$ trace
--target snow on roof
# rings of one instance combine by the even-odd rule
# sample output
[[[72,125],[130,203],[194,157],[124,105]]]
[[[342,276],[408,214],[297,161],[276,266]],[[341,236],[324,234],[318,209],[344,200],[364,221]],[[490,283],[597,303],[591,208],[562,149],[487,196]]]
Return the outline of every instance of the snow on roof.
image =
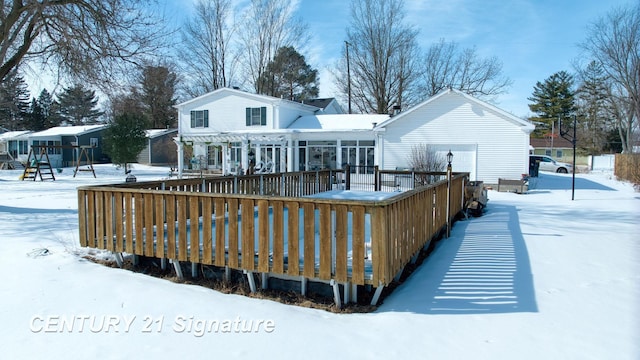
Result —
[[[177,129],[147,129],[149,130],[145,130],[146,136],[149,138],[153,138],[169,133],[177,131]]]
[[[330,114],[328,115],[317,115],[303,116],[295,120],[288,128],[292,130],[306,130],[311,129],[334,130],[371,130],[376,124],[381,123],[389,118],[389,115],[371,114]]]
[[[105,125],[84,125],[82,126],[62,126],[50,128],[42,131],[31,134],[32,137],[61,136],[65,135],[79,135],[88,132],[101,129],[107,126]]]
[[[0,141],[4,140],[8,140],[20,137],[29,133],[31,132],[29,131],[11,131],[7,132],[0,134]]]

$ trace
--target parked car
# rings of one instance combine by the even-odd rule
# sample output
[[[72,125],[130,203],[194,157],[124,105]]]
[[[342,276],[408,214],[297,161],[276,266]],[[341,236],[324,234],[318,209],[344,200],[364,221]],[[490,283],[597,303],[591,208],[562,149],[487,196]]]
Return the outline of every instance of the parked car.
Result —
[[[530,158],[535,161],[539,162],[539,171],[547,171],[559,173],[568,173],[573,170],[573,166],[567,163],[559,162],[548,156],[544,155],[530,155]]]

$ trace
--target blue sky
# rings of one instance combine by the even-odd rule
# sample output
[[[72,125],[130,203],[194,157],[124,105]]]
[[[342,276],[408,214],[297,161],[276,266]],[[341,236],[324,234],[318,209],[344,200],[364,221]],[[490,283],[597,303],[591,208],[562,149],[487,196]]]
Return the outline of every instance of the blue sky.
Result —
[[[508,92],[497,99],[499,107],[518,116],[525,117],[529,115],[528,100],[537,81],[542,81],[554,73],[563,70],[573,72],[572,62],[581,56],[578,44],[586,38],[586,26],[616,6],[628,4],[629,0],[530,0],[406,0],[407,16],[405,20],[419,29],[418,41],[421,48],[425,50],[432,44],[442,38],[459,43],[461,47],[476,47],[478,54],[484,57],[496,56],[502,61],[504,74],[514,81]],[[311,64],[321,70],[321,96],[331,96],[331,78],[324,69],[325,65],[333,63],[340,54],[350,17],[346,0],[299,0],[298,13],[309,26],[313,38],[308,55]]]

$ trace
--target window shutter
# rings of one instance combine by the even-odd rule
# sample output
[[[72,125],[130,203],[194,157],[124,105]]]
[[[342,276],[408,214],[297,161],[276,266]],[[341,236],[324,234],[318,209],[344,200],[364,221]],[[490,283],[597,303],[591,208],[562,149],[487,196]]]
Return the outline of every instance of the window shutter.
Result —
[[[246,108],[246,126],[251,126],[251,108]]]
[[[191,128],[195,128],[196,127],[195,124],[195,111],[191,111],[190,113],[191,123]]]
[[[209,127],[209,112],[208,110],[204,110],[204,128]]]
[[[260,117],[261,125],[264,126],[266,125],[266,107],[262,107]]]

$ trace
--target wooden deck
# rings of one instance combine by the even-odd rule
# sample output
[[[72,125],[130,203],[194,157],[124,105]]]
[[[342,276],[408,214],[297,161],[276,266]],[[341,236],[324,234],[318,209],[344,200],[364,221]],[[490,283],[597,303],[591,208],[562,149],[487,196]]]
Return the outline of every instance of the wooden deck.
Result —
[[[185,179],[82,187],[78,189],[79,238],[81,246],[189,263],[209,265],[265,274],[322,281],[347,286],[368,284],[380,289],[389,284],[411,259],[447,228],[447,180],[402,192],[380,201],[326,199],[305,197],[334,189],[338,186],[336,171],[324,171],[194,179]],[[455,174],[451,180],[451,221],[463,209],[466,174]]]

